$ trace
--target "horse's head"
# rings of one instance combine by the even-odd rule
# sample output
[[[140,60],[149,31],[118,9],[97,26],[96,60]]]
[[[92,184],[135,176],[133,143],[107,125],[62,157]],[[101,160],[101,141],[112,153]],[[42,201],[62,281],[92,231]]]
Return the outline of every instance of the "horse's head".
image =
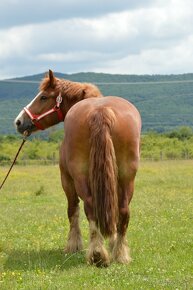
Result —
[[[40,91],[36,97],[22,110],[15,120],[15,124],[17,129],[19,133],[29,136],[33,132],[37,131],[38,129],[43,130],[60,122],[64,120],[66,114],[71,107],[76,103],[84,99],[89,98],[98,97],[102,97],[100,90],[95,86],[91,84],[74,82],[60,79],[56,78],[51,70],[49,70],[49,74],[44,78],[40,85]]]
[[[15,120],[15,124],[18,131],[20,133],[28,136],[33,132],[37,131],[39,129],[43,130],[51,126],[56,124],[64,119],[62,111],[60,107],[62,102],[62,100],[59,83],[59,79],[55,78],[52,71],[49,69],[49,74],[45,77],[40,86],[40,91],[37,95],[18,115]]]

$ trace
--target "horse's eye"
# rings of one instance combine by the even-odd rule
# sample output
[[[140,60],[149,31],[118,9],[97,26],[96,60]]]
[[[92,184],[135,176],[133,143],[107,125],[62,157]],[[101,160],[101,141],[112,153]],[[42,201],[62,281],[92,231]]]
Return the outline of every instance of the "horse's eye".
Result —
[[[44,101],[48,99],[47,96],[43,95],[42,95],[40,99],[40,100]]]

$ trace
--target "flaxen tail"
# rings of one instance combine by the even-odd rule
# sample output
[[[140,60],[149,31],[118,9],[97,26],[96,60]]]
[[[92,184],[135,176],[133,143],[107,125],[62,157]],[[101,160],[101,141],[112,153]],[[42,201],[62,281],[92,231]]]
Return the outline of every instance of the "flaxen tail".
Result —
[[[90,138],[90,156],[89,179],[90,187],[93,200],[93,204],[95,215],[96,223],[101,232],[104,237],[111,236],[115,231],[118,217],[118,207],[117,184],[117,166],[115,153],[114,146],[112,141],[111,134],[112,128],[115,121],[115,116],[113,112],[110,108],[99,108],[92,113],[89,118]]]

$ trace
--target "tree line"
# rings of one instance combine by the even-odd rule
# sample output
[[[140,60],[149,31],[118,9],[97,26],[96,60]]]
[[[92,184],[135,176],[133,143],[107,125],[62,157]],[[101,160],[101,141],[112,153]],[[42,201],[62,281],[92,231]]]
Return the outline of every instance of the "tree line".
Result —
[[[180,127],[176,129],[169,132],[164,133],[160,133],[153,131],[147,132],[141,136],[141,160],[159,160],[182,159],[193,159],[193,131],[191,127]],[[41,137],[36,135],[32,136],[28,142],[27,141],[25,145],[20,154],[17,164],[30,164],[41,163],[43,164],[58,163],[59,155],[59,147],[64,135],[63,129],[59,130],[51,131],[45,139]],[[21,137],[18,135],[0,135],[0,165],[6,165],[10,164],[14,157],[16,153],[21,142]]]

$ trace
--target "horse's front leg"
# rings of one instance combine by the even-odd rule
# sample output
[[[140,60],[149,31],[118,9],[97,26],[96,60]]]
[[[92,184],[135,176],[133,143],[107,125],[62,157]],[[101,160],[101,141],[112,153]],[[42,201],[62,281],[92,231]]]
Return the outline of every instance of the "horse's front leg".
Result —
[[[71,253],[76,252],[82,250],[82,238],[79,223],[79,199],[78,197],[72,181],[70,177],[65,171],[61,170],[61,179],[63,188],[67,197],[68,203],[68,217],[70,225],[70,228],[68,236],[67,245],[65,249],[66,254],[67,253]]]
[[[74,203],[73,205],[69,203],[68,206],[68,216],[70,224],[70,228],[68,236],[67,245],[65,249],[66,254],[67,253],[71,253],[76,252],[82,250],[83,246],[82,245],[82,238],[80,229],[79,224],[79,205],[77,204],[75,205]]]

